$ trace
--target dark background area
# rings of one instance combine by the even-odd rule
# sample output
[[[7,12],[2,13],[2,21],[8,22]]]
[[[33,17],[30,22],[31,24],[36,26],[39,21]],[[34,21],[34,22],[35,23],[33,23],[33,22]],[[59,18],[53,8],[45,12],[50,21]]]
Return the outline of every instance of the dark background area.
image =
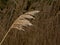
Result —
[[[26,31],[20,31],[16,29],[11,29],[11,30],[8,35],[4,41],[2,45],[60,45],[60,0],[0,0],[0,42],[8,30],[9,28],[15,20],[16,19],[22,14],[24,14],[26,12],[34,10],[38,10],[41,12],[37,14],[35,16],[36,19],[31,21],[33,24],[33,26],[31,27],[24,27]]]

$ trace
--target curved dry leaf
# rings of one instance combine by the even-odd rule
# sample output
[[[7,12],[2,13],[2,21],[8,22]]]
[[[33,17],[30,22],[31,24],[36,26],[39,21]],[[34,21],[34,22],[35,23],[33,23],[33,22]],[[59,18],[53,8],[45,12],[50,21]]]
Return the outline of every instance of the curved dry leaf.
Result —
[[[36,10],[35,11],[31,11],[24,14],[28,15],[33,15],[40,12],[41,11]]]
[[[21,20],[22,19],[27,19],[25,18],[30,19],[35,19],[33,16],[29,15],[22,15],[18,18]]]

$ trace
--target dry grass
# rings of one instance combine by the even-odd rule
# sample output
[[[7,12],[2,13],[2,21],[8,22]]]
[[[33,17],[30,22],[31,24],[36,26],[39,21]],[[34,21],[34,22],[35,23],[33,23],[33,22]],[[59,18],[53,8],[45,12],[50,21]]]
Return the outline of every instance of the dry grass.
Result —
[[[36,14],[35,17],[37,19],[33,20],[30,20],[33,25],[34,23],[34,25],[30,27],[31,26],[27,27],[25,27],[23,28],[27,30],[25,31],[18,31],[18,29],[13,29],[15,28],[11,29],[11,30],[7,36],[2,44],[3,45],[60,45],[60,12],[59,14],[60,8],[60,0],[9,0],[6,5],[4,4],[1,5],[2,10],[1,8],[0,13],[0,42],[4,36],[13,23],[20,15],[25,13],[26,12],[34,10],[40,10],[40,12],[37,16]]]
[[[23,26],[32,26],[32,22],[31,24],[29,20],[26,19],[34,19],[34,17],[33,16],[40,11],[30,11],[32,12],[28,12],[24,14],[23,14],[17,18],[9,29],[5,35],[0,43],[0,45],[2,45],[3,42],[12,28],[15,28],[19,30],[25,31],[23,28]]]

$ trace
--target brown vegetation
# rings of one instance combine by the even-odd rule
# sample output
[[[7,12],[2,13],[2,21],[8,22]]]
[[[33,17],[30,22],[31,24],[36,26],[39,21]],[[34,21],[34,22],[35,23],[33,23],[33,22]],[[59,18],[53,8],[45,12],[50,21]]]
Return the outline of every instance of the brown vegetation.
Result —
[[[27,30],[23,32],[24,31],[20,31],[16,29],[11,29],[11,30],[5,40],[2,45],[60,45],[60,0],[15,0],[17,1],[13,0],[8,0],[5,4],[2,0],[2,2],[0,1],[1,2],[0,7],[0,42],[8,30],[9,28],[12,24],[20,15],[25,13],[26,12],[33,10],[38,10],[41,12],[34,17],[37,18],[33,21],[31,20],[34,26],[30,27],[23,27]]]

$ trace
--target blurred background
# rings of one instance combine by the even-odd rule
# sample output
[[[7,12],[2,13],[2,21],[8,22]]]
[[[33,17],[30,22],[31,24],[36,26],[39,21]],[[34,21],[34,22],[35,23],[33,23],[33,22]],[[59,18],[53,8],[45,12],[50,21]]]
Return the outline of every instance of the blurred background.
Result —
[[[0,42],[4,36],[12,24],[20,15],[25,13],[26,12],[34,10],[38,10],[41,12],[35,15],[36,20],[35,18],[35,20],[31,20],[31,21],[33,24],[33,26],[29,27],[24,27],[25,31],[20,31],[16,29],[11,29],[11,30],[8,35],[4,41],[2,45],[60,45],[60,0],[0,0]]]

